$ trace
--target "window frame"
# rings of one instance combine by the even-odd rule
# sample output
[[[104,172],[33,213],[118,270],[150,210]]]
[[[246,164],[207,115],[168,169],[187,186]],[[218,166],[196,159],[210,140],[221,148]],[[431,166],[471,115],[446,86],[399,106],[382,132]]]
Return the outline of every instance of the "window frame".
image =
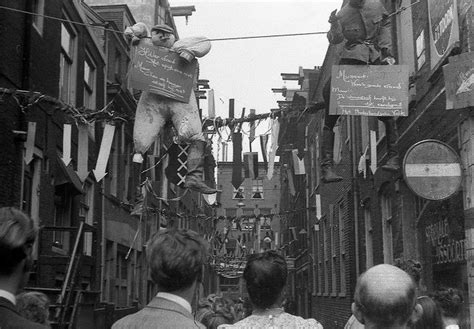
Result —
[[[75,100],[76,92],[75,88],[76,86],[77,64],[78,38],[78,32],[69,24],[62,22],[61,25],[61,36],[60,57],[60,61],[59,98],[67,104],[74,106],[76,105],[76,98]],[[69,35],[68,42],[68,48],[66,51],[64,41],[65,41],[63,31]],[[69,18],[64,14],[66,20]]]

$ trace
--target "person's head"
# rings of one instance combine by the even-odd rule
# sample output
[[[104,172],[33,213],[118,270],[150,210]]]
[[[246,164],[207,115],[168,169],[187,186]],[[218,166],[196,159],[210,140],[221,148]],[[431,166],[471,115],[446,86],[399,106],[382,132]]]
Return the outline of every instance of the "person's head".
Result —
[[[458,289],[452,288],[441,288],[433,293],[433,298],[440,308],[443,320],[443,321],[450,319],[458,321],[462,310],[463,303],[463,299],[462,295]]]
[[[32,265],[32,250],[36,237],[37,229],[33,221],[23,212],[13,207],[2,207],[0,210],[0,278],[15,277],[18,285],[19,286],[11,288],[17,289],[21,288],[21,285],[25,284]]]
[[[157,284],[159,291],[164,292],[175,292],[185,290],[194,286],[195,283],[200,282],[203,274],[203,267],[207,258],[207,247],[205,242],[196,232],[189,230],[167,229],[156,232],[147,244],[147,259],[150,267],[152,280]]]
[[[158,24],[151,28],[151,40],[153,44],[153,45],[158,46],[169,48],[175,43],[176,39],[174,34],[174,30],[170,26],[162,24]]]
[[[33,322],[45,325],[49,325],[49,306],[50,302],[48,297],[44,293],[32,291],[30,292],[24,292],[16,296],[16,307],[19,313],[25,318]]]
[[[387,264],[380,264],[369,269],[360,276],[357,282],[352,310],[357,319],[368,328],[405,328],[408,322],[414,313],[416,302],[416,295],[415,284],[411,277],[404,271],[397,267]]]
[[[421,296],[417,298],[417,302],[421,307],[422,312],[420,318],[416,322],[413,327],[415,329],[442,329],[444,328],[441,316],[441,312],[440,309],[433,299],[428,296]]]
[[[246,282],[247,290],[251,301],[255,308],[264,309],[272,306],[280,302],[282,295],[283,288],[285,287],[287,278],[287,265],[284,257],[278,254],[276,251],[271,250],[262,253],[249,255],[247,261],[243,276]]]

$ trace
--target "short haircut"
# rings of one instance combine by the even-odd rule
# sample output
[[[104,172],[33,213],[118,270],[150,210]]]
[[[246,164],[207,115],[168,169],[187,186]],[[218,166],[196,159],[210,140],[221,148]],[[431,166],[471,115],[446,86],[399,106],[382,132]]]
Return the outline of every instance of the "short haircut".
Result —
[[[21,261],[26,258],[36,238],[37,228],[33,221],[23,212],[13,207],[2,207],[0,210],[0,258],[1,262],[0,271],[0,275],[10,275]]]
[[[263,253],[249,255],[243,275],[246,282],[247,290],[251,301],[253,305],[259,308],[267,308],[274,304],[277,300],[286,284],[287,276],[287,265],[284,257],[278,254],[276,251],[271,250]]]
[[[392,298],[385,298],[382,296],[373,295],[374,287],[369,287],[367,278],[364,280],[364,272],[359,278],[357,282],[354,299],[355,299],[355,303],[363,315],[382,328],[391,326],[394,324],[400,324],[405,323],[409,320],[414,308],[416,300],[416,289],[414,281],[407,273],[400,270],[401,273],[406,275],[408,282],[405,286],[401,286],[397,291],[400,292],[399,296],[392,296]]]
[[[31,291],[29,292],[24,292],[16,296],[16,307],[19,313],[25,318],[33,322],[41,324],[49,324],[48,318],[49,314],[49,310],[50,300],[44,293],[35,291]]]
[[[443,316],[451,318],[458,318],[462,310],[463,304],[463,298],[461,292],[457,289],[444,287],[434,292],[432,296],[441,309]]]
[[[147,245],[147,258],[151,271],[151,276],[153,280],[158,286],[159,290],[165,292],[171,292],[186,288],[192,285],[194,281],[199,280],[203,270],[203,266],[207,258],[207,245],[203,239],[195,232],[190,230],[167,229],[158,231],[150,240]]]

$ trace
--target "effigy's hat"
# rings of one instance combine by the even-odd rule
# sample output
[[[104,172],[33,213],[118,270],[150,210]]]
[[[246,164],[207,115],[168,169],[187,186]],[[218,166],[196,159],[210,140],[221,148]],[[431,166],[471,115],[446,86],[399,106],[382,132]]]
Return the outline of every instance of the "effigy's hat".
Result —
[[[165,24],[160,24],[156,25],[151,28],[151,32],[156,31],[161,31],[166,32],[172,34],[174,34],[174,32],[173,28]]]

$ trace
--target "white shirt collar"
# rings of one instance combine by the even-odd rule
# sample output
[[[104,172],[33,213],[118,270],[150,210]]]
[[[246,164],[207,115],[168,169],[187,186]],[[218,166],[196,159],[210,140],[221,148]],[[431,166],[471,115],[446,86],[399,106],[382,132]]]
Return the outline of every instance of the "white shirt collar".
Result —
[[[2,297],[8,300],[13,304],[16,305],[16,299],[15,295],[11,293],[8,291],[0,289],[0,297]]]
[[[159,293],[155,296],[157,297],[160,297],[176,303],[180,305],[186,309],[190,313],[192,313],[192,309],[190,304],[188,301],[181,297],[174,294],[169,293],[165,292],[157,292]]]

